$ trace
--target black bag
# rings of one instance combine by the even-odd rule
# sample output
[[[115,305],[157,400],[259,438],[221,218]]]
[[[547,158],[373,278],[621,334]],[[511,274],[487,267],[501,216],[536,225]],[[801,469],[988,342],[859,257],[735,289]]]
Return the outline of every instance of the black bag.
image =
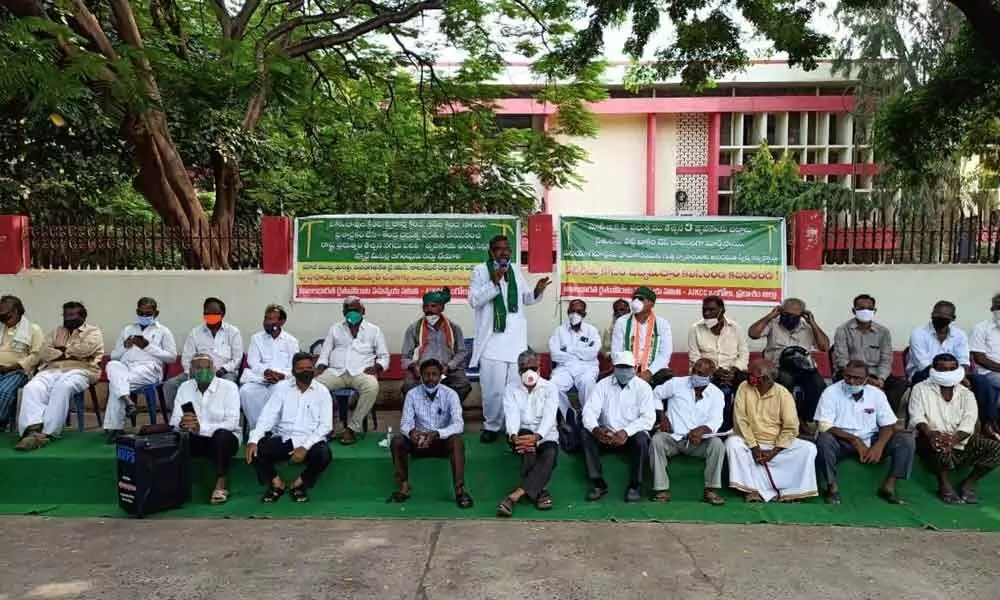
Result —
[[[560,412],[557,415],[559,423],[557,428],[560,448],[565,452],[570,453],[575,453],[580,450],[582,443],[581,439],[582,433],[582,420],[580,412],[572,406],[569,406],[564,420]]]
[[[188,433],[167,432],[147,435],[128,435],[119,437],[116,444],[118,470],[117,487],[120,508],[130,514],[140,518],[153,513],[182,506],[191,500],[192,494]]]

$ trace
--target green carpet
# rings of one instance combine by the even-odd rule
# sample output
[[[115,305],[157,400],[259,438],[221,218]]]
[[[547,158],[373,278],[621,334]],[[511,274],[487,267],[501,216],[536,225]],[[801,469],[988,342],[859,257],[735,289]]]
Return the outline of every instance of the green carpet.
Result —
[[[833,507],[816,498],[797,504],[748,505],[730,491],[723,492],[729,503],[722,507],[711,507],[700,502],[703,462],[687,458],[676,459],[671,467],[673,502],[663,505],[646,501],[628,505],[622,499],[627,470],[624,457],[606,456],[604,469],[612,491],[601,503],[585,502],[588,485],[580,457],[562,454],[551,487],[556,507],[543,513],[526,504],[518,505],[514,518],[535,519],[681,521],[724,523],[771,523],[986,530],[1000,532],[1000,477],[987,478],[980,486],[981,505],[945,506],[935,497],[933,478],[918,466],[911,481],[901,482],[899,488],[908,505],[890,506],[873,495],[886,468],[847,462],[841,466],[843,505]],[[153,518],[186,517],[219,518],[493,518],[496,504],[517,482],[519,460],[501,445],[483,446],[470,434],[467,450],[467,488],[477,502],[474,509],[463,511],[454,506],[449,465],[446,459],[414,460],[410,472],[415,494],[405,505],[385,503],[394,486],[389,452],[378,447],[374,435],[351,447],[334,446],[334,461],[311,495],[311,503],[298,505],[284,498],[275,505],[265,506],[258,500],[262,491],[251,468],[240,460],[232,470],[230,481],[231,501],[223,506],[212,506],[207,503],[212,478],[206,462],[196,460],[194,501],[182,509],[161,513]],[[123,517],[116,504],[114,448],[104,444],[99,433],[70,434],[40,450],[28,453],[15,453],[13,435],[0,435],[0,470],[7,485],[0,495],[0,514],[13,515],[35,514],[70,517]],[[290,465],[281,471],[287,478],[295,474]]]

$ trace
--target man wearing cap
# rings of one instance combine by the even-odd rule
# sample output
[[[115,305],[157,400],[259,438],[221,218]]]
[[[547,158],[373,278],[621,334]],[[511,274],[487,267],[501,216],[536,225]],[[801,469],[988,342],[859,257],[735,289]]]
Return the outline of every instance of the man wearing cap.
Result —
[[[655,387],[668,379],[670,375],[668,368],[673,346],[670,324],[666,319],[656,316],[653,310],[656,300],[656,295],[649,287],[640,287],[635,290],[630,306],[631,314],[621,317],[616,321],[612,341],[612,351],[613,355],[626,351],[632,354],[637,361],[635,365],[637,376]]]
[[[409,390],[421,384],[419,366],[425,361],[432,358],[437,360],[444,366],[444,375],[440,383],[455,391],[463,402],[472,390],[465,371],[469,356],[462,329],[455,323],[443,315],[444,307],[451,299],[450,289],[446,287],[440,290],[427,291],[423,296],[423,318],[411,324],[405,332],[402,347],[402,365],[407,373],[401,389],[401,395],[405,398]]]
[[[587,306],[583,300],[577,298],[569,303],[567,322],[556,328],[549,340],[550,357],[555,366],[551,374],[551,383],[557,388],[560,401],[560,410],[564,419],[570,406],[567,392],[576,387],[580,405],[584,405],[591,389],[596,382],[599,368],[598,355],[600,348],[600,334],[595,326],[584,322]]]
[[[592,483],[592,490],[586,498],[590,501],[601,500],[608,492],[608,484],[604,479],[600,455],[602,451],[628,452],[630,457],[629,482],[625,498],[628,503],[641,500],[641,487],[649,450],[650,438],[649,432],[655,423],[656,408],[652,389],[649,384],[636,375],[636,358],[628,351],[621,351],[614,356],[614,375],[603,379],[596,384],[583,410],[582,419],[583,426],[582,439],[587,474]]]
[[[517,356],[527,348],[527,323],[524,307],[539,301],[550,282],[549,277],[539,278],[533,289],[529,288],[516,263],[511,263],[511,246],[507,236],[499,235],[491,239],[487,262],[473,267],[469,289],[469,304],[474,310],[476,330],[470,366],[479,368],[484,423],[480,439],[482,443],[491,443],[497,440],[504,425],[503,396],[507,385],[517,383],[520,379],[517,367]]]

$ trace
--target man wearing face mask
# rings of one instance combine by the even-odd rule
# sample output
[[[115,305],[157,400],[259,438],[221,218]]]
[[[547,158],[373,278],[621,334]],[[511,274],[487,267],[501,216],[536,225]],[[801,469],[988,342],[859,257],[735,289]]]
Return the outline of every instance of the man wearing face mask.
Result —
[[[883,391],[867,383],[867,364],[856,360],[847,364],[841,381],[826,388],[821,397],[816,413],[820,431],[816,443],[817,449],[816,470],[819,477],[827,482],[825,501],[830,504],[841,504],[841,498],[837,476],[837,463],[841,457],[855,456],[864,464],[878,464],[884,456],[889,456],[889,472],[876,495],[892,504],[902,504],[896,492],[897,479],[907,479],[911,469],[915,450],[914,438],[910,433],[895,430],[897,419]]]
[[[991,301],[991,318],[977,324],[973,330],[970,343],[971,358],[975,365],[976,374],[973,379],[976,396],[980,406],[980,413],[984,428],[990,436],[1000,439],[1000,413],[1000,341],[1000,294],[995,294]]]
[[[730,399],[734,393],[737,386],[744,380],[749,360],[748,340],[738,323],[727,317],[724,302],[720,296],[709,296],[703,299],[702,308],[703,319],[692,326],[688,336],[688,346],[689,360],[693,363],[704,356],[716,364],[717,368],[713,376],[714,382]]]
[[[938,480],[938,496],[947,504],[977,504],[976,483],[1000,464],[1000,441],[979,435],[975,431],[978,414],[976,401],[971,391],[959,384],[965,376],[956,357],[949,354],[940,354],[934,358],[927,380],[913,386],[909,402],[910,424],[917,430],[917,448]],[[949,481],[947,472],[970,467],[971,472],[960,485],[957,493]]]
[[[402,385],[401,393],[404,398],[410,389],[421,384],[419,368],[423,361],[433,358],[441,362],[444,367],[444,378],[441,382],[455,391],[464,403],[472,388],[465,371],[469,356],[462,329],[454,322],[443,315],[445,306],[451,299],[449,287],[440,290],[428,291],[423,296],[423,318],[409,326],[404,335],[402,347],[402,365],[406,372],[406,377]]]
[[[130,397],[131,392],[146,386],[162,382],[164,365],[169,365],[176,361],[177,351],[174,337],[168,328],[157,321],[159,312],[156,299],[144,297],[137,300],[135,321],[125,326],[121,331],[105,368],[108,381],[108,398],[103,423],[107,436],[107,443],[112,444],[124,431],[126,418],[134,418],[137,413],[137,407]]]
[[[969,342],[966,333],[953,324],[956,318],[956,307],[951,301],[939,300],[933,307],[929,323],[914,329],[910,336],[908,357],[905,369],[906,376],[912,385],[925,379],[930,369],[932,359],[939,354],[946,353],[956,356],[963,367],[971,370]]]
[[[636,359],[637,375],[644,381],[655,387],[671,377],[668,367],[673,347],[670,324],[666,319],[656,316],[654,310],[656,295],[649,287],[638,287],[635,292],[630,305],[631,315],[623,316],[616,321],[612,342],[613,354],[625,351],[630,352]]]
[[[516,363],[517,357],[527,346],[527,322],[524,307],[537,303],[550,283],[549,277],[539,278],[533,289],[529,288],[516,263],[511,261],[511,246],[506,236],[498,235],[491,240],[488,261],[473,267],[469,289],[469,304],[474,309],[476,329],[470,367],[479,367],[484,422],[480,438],[481,443],[495,442],[504,424],[503,395],[507,384],[516,384],[519,379]]]
[[[568,308],[567,322],[556,328],[549,340],[549,349],[552,362],[556,365],[551,374],[551,383],[557,388],[560,401],[560,409],[564,419],[570,406],[568,392],[575,386],[581,406],[585,405],[590,390],[596,382],[598,373],[599,333],[596,327],[584,322],[588,305],[582,300],[576,299],[570,302]]]
[[[582,420],[584,430],[581,437],[588,477],[593,485],[587,501],[598,501],[608,493],[608,484],[604,479],[600,455],[602,451],[626,452],[630,455],[629,481],[625,497],[626,502],[636,502],[642,499],[641,491],[650,441],[649,432],[655,423],[656,409],[652,388],[636,374],[636,358],[630,351],[621,351],[614,356],[614,375],[603,379],[596,384],[583,409]]]
[[[769,360],[758,360],[751,363],[747,380],[737,389],[734,411],[734,434],[729,436],[726,442],[730,487],[744,493],[746,502],[765,502],[776,498],[782,501],[791,501],[818,495],[815,467],[816,445],[798,438],[799,424],[794,399],[786,388],[775,382],[776,368]]]
[[[518,367],[521,377],[521,383],[507,386],[504,399],[504,410],[508,440],[514,452],[522,457],[520,485],[503,499],[497,507],[497,516],[511,517],[516,504],[525,496],[539,511],[552,509],[552,499],[547,488],[557,462],[559,452],[557,422],[559,397],[553,385],[539,376],[539,356],[529,348],[518,357]]]
[[[20,298],[8,295],[0,297],[0,431],[4,431],[14,416],[18,390],[23,386],[34,372],[40,360],[45,341],[44,333],[38,325],[25,318],[25,310]]]
[[[710,381],[717,368],[711,359],[700,358],[693,364],[690,376],[673,378],[653,390],[654,396],[664,407],[656,410],[658,432],[652,437],[651,464],[653,475],[653,501],[666,502],[671,499],[669,478],[667,473],[669,459],[679,454],[696,457],[705,460],[703,501],[714,506],[724,505],[724,500],[718,493],[722,486],[722,470],[726,452],[724,442],[718,437],[714,437],[722,425],[725,401],[723,391]]]
[[[612,319],[610,325],[602,331],[602,351],[609,359],[613,354],[612,342],[614,329],[618,319],[626,315],[630,314],[630,302],[625,299],[618,299],[612,305]]]
[[[187,336],[182,351],[181,360],[186,372],[165,381],[163,388],[164,401],[169,409],[173,407],[178,388],[184,382],[191,378],[187,370],[191,360],[195,354],[206,354],[213,357],[213,363],[216,370],[216,376],[230,381],[235,382],[243,359],[243,344],[240,330],[224,320],[226,309],[225,303],[218,298],[210,297],[203,301],[203,324],[194,327]]]
[[[399,434],[393,438],[390,446],[398,490],[391,494],[389,501],[402,503],[409,499],[412,489],[409,479],[409,457],[449,457],[451,465],[456,505],[465,510],[473,506],[473,500],[464,488],[464,469],[465,463],[463,434],[464,426],[461,402],[454,390],[440,383],[443,366],[437,359],[428,359],[421,364],[422,385],[411,389],[404,400]]]
[[[837,328],[835,335],[833,352],[835,369],[834,380],[838,381],[843,370],[850,360],[859,360],[868,364],[869,374],[868,383],[887,391],[887,381],[892,387],[892,364],[893,360],[891,334],[888,328],[874,321],[876,310],[876,300],[868,294],[861,294],[854,298],[853,305],[854,317]]]
[[[253,463],[260,484],[268,486],[261,500],[267,504],[276,502],[286,492],[286,485],[277,471],[276,462],[283,461],[306,466],[292,483],[289,492],[292,501],[300,503],[309,501],[307,489],[312,488],[332,461],[332,453],[327,443],[327,437],[332,430],[332,404],[328,389],[315,379],[314,356],[301,351],[293,356],[292,381],[285,380],[277,384],[248,439],[245,458],[248,464]]]
[[[54,330],[41,353],[42,364],[38,372],[23,388],[21,405],[18,415],[18,431],[21,437],[15,449],[26,451],[37,449],[47,444],[51,438],[60,434],[66,420],[72,395],[83,391],[99,377],[100,363],[104,354],[103,335],[98,327],[86,323],[87,310],[81,302],[71,301],[63,304],[63,324]]]
[[[379,378],[389,363],[390,356],[384,335],[378,326],[364,319],[365,309],[359,297],[349,296],[343,302],[344,320],[331,326],[323,343],[316,366],[317,380],[331,390],[341,388],[352,388],[358,391],[358,401],[340,437],[340,444],[349,445],[356,442],[358,433],[363,430],[363,422],[375,405],[379,392]]]
[[[215,376],[212,357],[206,354],[194,355],[189,368],[192,378],[180,386],[170,421],[171,426],[189,433],[190,453],[192,457],[208,458],[214,467],[216,479],[210,499],[211,504],[221,504],[226,502],[229,496],[227,477],[229,466],[238,449],[241,435],[239,391],[235,383]]]
[[[256,333],[251,337],[247,354],[247,366],[242,373],[239,393],[243,411],[246,416],[249,429],[253,429],[276,384],[291,377],[293,356],[300,352],[300,342],[283,328],[288,318],[285,310],[281,305],[273,304],[266,307],[263,322],[263,330]]]

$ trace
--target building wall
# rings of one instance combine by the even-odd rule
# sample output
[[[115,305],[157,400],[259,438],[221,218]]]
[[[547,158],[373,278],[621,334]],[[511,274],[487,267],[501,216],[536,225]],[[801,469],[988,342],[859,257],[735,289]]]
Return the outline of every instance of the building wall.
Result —
[[[161,322],[172,329],[180,346],[190,328],[200,323],[201,303],[205,296],[218,296],[228,303],[227,319],[242,330],[245,340],[260,327],[263,308],[270,303],[281,303],[289,309],[288,329],[305,347],[324,334],[341,313],[340,304],[291,303],[292,277],[249,272],[152,271],[148,272],[54,271],[30,270],[15,276],[0,276],[0,283],[5,292],[19,296],[27,306],[27,316],[48,332],[61,320],[60,305],[71,298],[87,304],[90,321],[103,328],[108,352],[121,326],[134,319],[135,300],[140,296],[152,296],[160,302]],[[865,268],[825,268],[821,271],[788,270],[788,294],[804,298],[823,328],[832,337],[835,327],[850,317],[851,300],[857,293],[870,293],[878,299],[878,321],[891,328],[896,350],[905,348],[910,330],[928,320],[933,302],[946,298],[958,304],[958,325],[968,331],[977,322],[989,317],[990,297],[999,290],[995,266],[888,266]],[[383,328],[392,352],[399,352],[405,327],[420,316],[419,306],[394,303],[371,303],[367,308],[368,318]],[[528,308],[529,342],[537,349],[547,349],[547,339],[565,310],[556,305],[555,283],[542,303]],[[695,305],[662,304],[657,311],[672,323],[675,351],[685,351],[686,332],[699,317],[699,307]],[[732,307],[728,315],[745,327],[765,313],[769,307]],[[471,336],[472,312],[465,303],[454,303],[447,311]],[[591,303],[588,319],[602,329],[607,325],[610,313],[609,302]],[[539,275],[525,275],[533,282]]]

